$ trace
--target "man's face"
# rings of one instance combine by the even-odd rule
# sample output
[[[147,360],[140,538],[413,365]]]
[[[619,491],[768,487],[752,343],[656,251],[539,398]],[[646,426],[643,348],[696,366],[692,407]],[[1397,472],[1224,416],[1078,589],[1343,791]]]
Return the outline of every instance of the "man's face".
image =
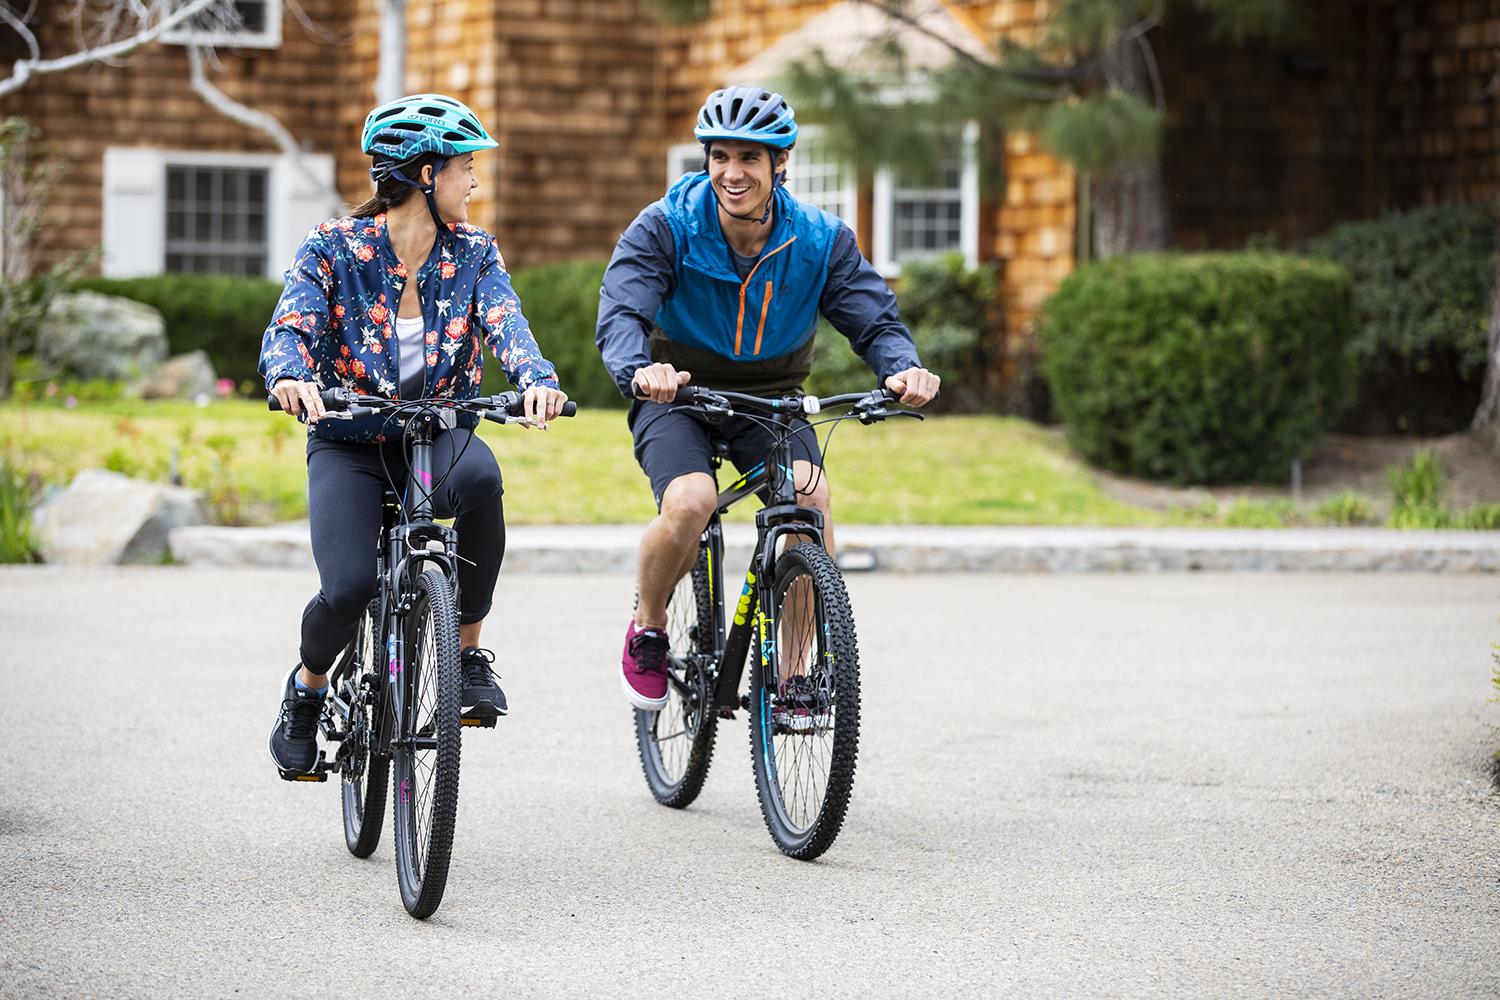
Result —
[[[784,168],[786,152],[777,152],[762,144],[736,140],[713,140],[710,145],[708,156],[708,173],[721,205],[734,215],[760,215],[774,190],[774,171]],[[773,163],[773,151],[777,157]]]

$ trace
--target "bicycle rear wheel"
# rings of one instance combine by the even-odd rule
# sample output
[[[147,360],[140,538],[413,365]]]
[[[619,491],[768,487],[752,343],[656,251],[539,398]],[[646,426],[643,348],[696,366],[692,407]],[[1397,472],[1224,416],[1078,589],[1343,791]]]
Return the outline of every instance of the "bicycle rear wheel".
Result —
[[[678,583],[668,603],[668,632],[672,653],[669,665],[668,705],[659,711],[634,710],[637,743],[645,777],[655,799],[663,805],[682,809],[694,801],[702,789],[711,761],[718,717],[710,707],[714,676],[714,603],[710,585],[707,547],[701,546],[696,564]]]
[[[852,790],[858,747],[860,703],[858,649],[852,612],[842,577],[825,549],[806,542],[789,548],[777,559],[772,578],[770,606],[757,612],[757,640],[751,650],[751,754],[759,801],[770,835],[783,853],[806,861],[817,857],[831,846],[844,820]]]
[[[398,673],[397,682],[405,683],[406,712],[391,745],[395,779],[393,797],[396,868],[404,906],[415,918],[425,918],[437,910],[445,888],[456,822],[460,755],[460,677],[458,618],[452,591],[442,572],[429,568],[420,575],[408,619],[403,679]]]
[[[384,644],[380,602],[378,598],[370,603],[360,621],[353,641],[344,654],[347,662],[342,666],[339,693],[349,710],[342,720],[345,735],[339,754],[342,794],[343,828],[348,849],[355,857],[368,858],[378,846],[384,814],[390,759],[375,746],[383,706],[379,699],[383,690],[382,677]]]

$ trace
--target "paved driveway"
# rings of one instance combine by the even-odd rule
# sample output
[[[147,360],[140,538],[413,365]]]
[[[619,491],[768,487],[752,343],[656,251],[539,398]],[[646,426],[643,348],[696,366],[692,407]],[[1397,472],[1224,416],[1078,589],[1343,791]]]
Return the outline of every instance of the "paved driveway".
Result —
[[[1458,576],[851,576],[866,671],[865,733],[853,808],[840,840],[821,863],[793,863],[774,852],[756,807],[743,724],[725,724],[707,790],[686,813],[656,807],[645,790],[611,664],[629,606],[630,580],[617,576],[503,577],[492,631],[516,714],[497,730],[466,735],[459,831],[448,896],[432,921],[413,922],[399,906],[388,837],[371,861],[351,859],[340,838],[337,786],[281,783],[265,754],[280,678],[295,654],[294,623],[315,582],[308,572],[157,569],[0,571],[0,788],[0,996],[834,995],[1184,995],[1495,996],[1500,993],[1500,812],[1487,761],[1500,742],[1500,707],[1487,703],[1500,580]]]

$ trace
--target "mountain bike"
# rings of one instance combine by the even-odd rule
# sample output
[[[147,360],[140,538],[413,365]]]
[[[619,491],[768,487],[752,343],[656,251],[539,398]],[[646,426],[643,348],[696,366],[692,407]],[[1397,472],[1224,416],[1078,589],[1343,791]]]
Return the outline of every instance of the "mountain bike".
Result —
[[[382,526],[376,541],[380,587],[361,619],[354,638],[335,663],[319,726],[328,745],[338,747],[331,762],[321,750],[315,770],[295,780],[326,781],[329,772],[341,775],[345,844],[355,857],[369,857],[378,845],[388,782],[391,787],[397,877],[403,903],[409,914],[422,920],[435,912],[444,894],[454,835],[458,794],[461,728],[468,726],[494,727],[496,719],[461,717],[457,530],[433,520],[433,498],[445,477],[434,477],[432,441],[439,428],[454,426],[457,413],[473,413],[500,424],[522,420],[522,396],[517,391],[467,400],[435,399],[400,401],[333,388],[321,392],[326,419],[349,419],[383,413],[404,425],[411,455],[405,490],[393,483],[384,496]],[[577,404],[569,401],[561,415],[573,416]],[[280,409],[279,400],[270,396],[270,409]]]
[[[686,385],[677,393],[677,404],[702,410],[711,424],[742,409],[773,428],[776,440],[768,457],[718,494],[716,509],[701,537],[696,562],[676,586],[668,604],[668,704],[659,711],[634,710],[637,741],[646,780],[656,801],[676,809],[688,806],[700,793],[709,769],[718,722],[743,709],[748,712],[752,765],[760,807],[771,838],[783,853],[802,860],[816,859],[831,846],[843,823],[852,791],[859,737],[860,707],[859,653],[852,610],[842,576],[824,546],[822,514],[798,503],[793,473],[793,435],[852,418],[867,426],[894,416],[923,417],[914,411],[889,408],[895,397],[884,389],[825,397],[794,395],[772,398]],[[734,505],[758,493],[769,499],[756,516],[756,542],[746,577],[732,608],[726,603],[721,516]],[[727,443],[715,438],[715,472],[727,454]],[[747,652],[751,655],[748,694],[739,690]],[[810,422],[830,407],[850,406],[846,413]],[[811,421],[798,430],[791,421],[800,416]]]

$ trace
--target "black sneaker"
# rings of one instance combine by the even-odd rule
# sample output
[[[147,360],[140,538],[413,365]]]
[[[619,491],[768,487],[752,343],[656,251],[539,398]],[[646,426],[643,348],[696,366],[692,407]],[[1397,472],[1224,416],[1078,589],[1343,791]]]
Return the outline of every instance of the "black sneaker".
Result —
[[[315,771],[318,757],[316,738],[319,717],[324,703],[324,696],[314,690],[297,688],[294,679],[299,668],[295,666],[286,681],[279,715],[270,737],[270,753],[283,778],[292,780]]]
[[[490,651],[474,647],[463,648],[461,655],[461,668],[463,684],[461,699],[461,715],[466,719],[493,720],[508,713],[506,697],[497,682],[497,677],[492,668],[494,657]]]

